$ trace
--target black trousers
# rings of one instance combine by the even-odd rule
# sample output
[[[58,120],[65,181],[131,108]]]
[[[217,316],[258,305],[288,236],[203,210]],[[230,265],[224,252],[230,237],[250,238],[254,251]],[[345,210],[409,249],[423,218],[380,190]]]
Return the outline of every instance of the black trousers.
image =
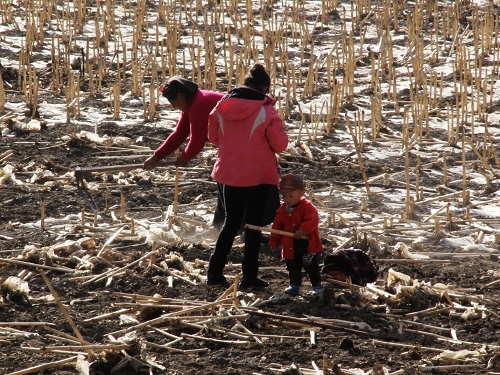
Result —
[[[280,197],[278,187],[273,185],[270,189],[267,199],[266,207],[262,224],[260,225],[264,226],[273,223],[276,213],[276,212],[280,205]],[[212,225],[219,230],[221,229],[225,219],[224,192],[223,193],[224,188],[223,184],[218,183],[218,188],[217,205],[212,222]],[[239,233],[243,232],[245,223],[243,218],[240,229]]]
[[[210,258],[208,273],[209,277],[217,278],[221,277],[235,238],[243,223],[259,226],[263,226],[266,211],[269,205],[269,198],[278,189],[273,185],[263,184],[258,186],[246,187],[235,187],[221,184],[219,193],[222,193],[222,202],[224,209],[224,221],[216,242],[216,246]],[[244,279],[252,279],[257,277],[259,265],[259,257],[261,242],[261,232],[256,230],[245,228],[245,242],[244,257],[242,263],[242,271]],[[274,195],[277,200],[274,204],[274,213],[279,206],[279,195]]]
[[[305,270],[309,277],[311,284],[321,284],[321,276],[319,264],[320,256],[321,253],[307,253],[308,240],[298,239],[294,239],[294,259],[285,259],[286,264],[289,275],[290,284],[295,284],[300,286],[302,283],[302,269]],[[303,258],[306,253],[307,255],[306,259]]]

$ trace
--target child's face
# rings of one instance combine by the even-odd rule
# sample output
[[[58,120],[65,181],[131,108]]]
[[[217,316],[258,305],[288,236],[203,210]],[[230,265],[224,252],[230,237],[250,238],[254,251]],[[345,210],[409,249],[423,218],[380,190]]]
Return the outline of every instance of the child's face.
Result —
[[[298,204],[301,198],[304,194],[303,190],[298,189],[291,192],[285,192],[281,193],[283,201],[286,205],[291,206]]]

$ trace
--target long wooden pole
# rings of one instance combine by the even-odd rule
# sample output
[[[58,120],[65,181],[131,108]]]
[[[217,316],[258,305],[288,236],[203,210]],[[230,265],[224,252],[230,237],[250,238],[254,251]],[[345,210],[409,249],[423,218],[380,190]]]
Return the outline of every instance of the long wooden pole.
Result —
[[[57,293],[50,282],[45,273],[42,269],[38,269],[41,275],[49,289],[55,301],[61,310],[74,332],[77,337],[81,342],[86,342],[66,309],[59,298]],[[87,351],[90,358],[94,355],[92,350],[88,349]]]
[[[245,227],[247,228],[265,232],[273,233],[291,237],[295,236],[294,235],[294,233],[283,231],[275,229],[268,228],[259,226],[252,225],[250,224],[246,224]],[[302,239],[309,239],[309,236],[304,235],[303,237],[302,235]]]

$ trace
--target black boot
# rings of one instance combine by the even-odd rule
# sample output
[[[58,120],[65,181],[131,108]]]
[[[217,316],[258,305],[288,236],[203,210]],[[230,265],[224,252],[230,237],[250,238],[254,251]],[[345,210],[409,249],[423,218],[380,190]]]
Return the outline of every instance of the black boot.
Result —
[[[225,266],[225,261],[222,260],[214,254],[211,254],[209,262],[209,267],[207,273],[207,285],[229,285],[227,280],[223,274],[223,270]]]
[[[269,283],[257,277],[259,266],[259,261],[253,257],[247,257],[243,260],[242,267],[242,272],[243,274],[241,282],[238,289],[244,290],[253,287],[261,288],[268,287]]]
[[[269,286],[269,283],[257,277],[251,279],[247,279],[243,278],[239,286],[239,290],[244,290],[249,288],[252,287],[260,288],[264,288]]]

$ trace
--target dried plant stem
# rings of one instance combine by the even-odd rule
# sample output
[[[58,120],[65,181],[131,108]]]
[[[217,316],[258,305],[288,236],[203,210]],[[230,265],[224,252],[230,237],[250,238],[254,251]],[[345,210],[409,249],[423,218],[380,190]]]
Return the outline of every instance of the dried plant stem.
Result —
[[[120,333],[125,333],[145,327],[160,324],[164,322],[164,321],[168,321],[171,317],[177,317],[201,310],[208,309],[218,305],[221,305],[233,301],[233,298],[228,298],[224,300],[217,301],[199,306],[183,309],[183,310],[163,315],[159,317],[139,324],[134,326],[129,327],[126,329],[110,333],[110,334],[115,335]]]
[[[40,371],[65,365],[74,361],[77,359],[77,356],[73,356],[68,358],[57,361],[52,362],[32,367],[19,371],[7,374],[5,375],[22,375]]]
[[[370,188],[364,167],[362,159],[360,150],[356,136],[354,133],[350,120],[348,116],[345,117],[345,118],[351,134],[355,148],[357,153],[360,171],[361,171],[368,197],[371,195]]]
[[[48,266],[32,263],[21,261],[16,260],[14,259],[0,258],[0,263],[7,263],[24,266],[37,268],[56,271],[74,273],[75,271],[76,270],[72,269],[64,267],[56,267]]]
[[[115,268],[111,270],[98,275],[97,275],[91,279],[83,283],[83,285],[101,280],[104,278],[109,277],[137,264],[151,256],[158,251],[155,251],[157,250],[149,252],[147,254],[123,267],[119,268]]]
[[[49,280],[42,269],[39,269],[39,272],[44,280],[52,295],[57,304],[61,310],[63,314],[79,340],[84,341],[82,336],[76,325],[70,316],[68,312],[60,300],[57,294]],[[91,349],[87,350],[89,357],[91,357],[95,354],[90,350]]]

